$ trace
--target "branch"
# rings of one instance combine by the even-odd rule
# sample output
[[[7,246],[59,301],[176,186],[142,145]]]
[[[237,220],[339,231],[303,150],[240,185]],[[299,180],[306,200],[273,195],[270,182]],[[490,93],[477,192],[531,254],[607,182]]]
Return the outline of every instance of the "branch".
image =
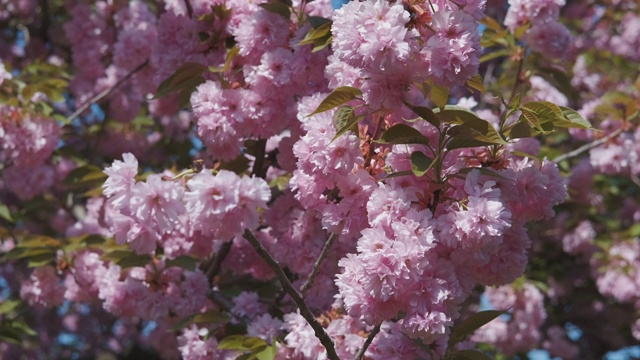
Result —
[[[237,314],[232,311],[233,308],[233,304],[219,292],[215,290],[211,292],[211,299],[223,310],[227,312],[237,319],[245,323],[246,324],[250,324],[251,320],[245,316]]]
[[[581,155],[580,154],[598,146],[612,139],[620,134],[624,131],[623,128],[620,128],[615,131],[600,139],[594,141],[590,143],[584,145],[577,149],[567,153],[561,155],[552,160],[557,163],[558,163],[564,160]]]
[[[256,151],[255,158],[252,171],[252,174],[258,177],[264,178],[265,176],[264,162],[266,145],[266,139],[258,139],[256,145]]]
[[[315,263],[312,271],[306,281],[300,289],[300,293],[304,296],[307,290],[312,286],[319,271],[321,265],[328,253],[329,249],[337,237],[338,237],[336,233],[331,233],[329,237],[325,243],[321,252]]]
[[[327,357],[332,360],[340,360],[336,352],[333,341],[323,328],[318,322],[313,314],[304,301],[300,293],[294,287],[289,280],[277,261],[273,258],[250,230],[246,229],[243,236],[254,248],[258,254],[269,266],[275,273],[282,285],[284,289],[292,298],[299,308],[302,315],[313,329],[315,334],[327,351]]]
[[[374,328],[370,333],[367,338],[365,342],[358,352],[354,358],[354,360],[361,360],[370,344],[371,344],[376,335],[379,333],[381,324],[377,324]]]
[[[68,122],[70,122],[79,116],[90,107],[94,104],[98,102],[110,94],[114,90],[136,73],[146,66],[148,64],[148,60],[138,66],[130,72],[116,82],[115,84],[99,93],[87,102],[81,106],[65,120]]]
[[[206,276],[212,283],[214,278],[220,271],[222,263],[228,254],[231,248],[232,240],[231,240],[222,244],[216,255],[212,260],[210,265],[206,271]]]

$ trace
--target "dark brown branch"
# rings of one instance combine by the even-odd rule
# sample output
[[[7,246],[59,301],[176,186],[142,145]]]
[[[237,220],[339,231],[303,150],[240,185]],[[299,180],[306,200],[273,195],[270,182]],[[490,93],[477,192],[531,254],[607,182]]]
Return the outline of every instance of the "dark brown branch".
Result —
[[[79,116],[90,107],[94,104],[98,102],[107,96],[118,87],[126,81],[132,76],[143,68],[148,64],[148,61],[145,61],[123,77],[116,82],[115,84],[96,95],[77,109],[76,111],[67,118],[67,122],[70,122]]]
[[[247,229],[242,236],[251,243],[258,254],[269,266],[274,272],[281,283],[284,289],[291,297],[299,308],[301,314],[313,329],[315,334],[327,351],[327,357],[332,360],[340,360],[336,352],[333,341],[323,328],[318,322],[313,314],[304,301],[300,293],[296,290],[287,277],[279,263],[272,257],[251,231]]]
[[[221,266],[222,263],[228,254],[231,248],[232,241],[228,241],[223,243],[213,259],[212,260],[209,267],[206,271],[206,275],[210,282],[213,282],[214,277],[220,272]]]
[[[315,263],[312,271],[307,279],[300,289],[300,293],[304,296],[306,292],[313,284],[321,266],[324,260],[328,254],[330,248],[337,237],[338,237],[336,233],[331,233],[329,237],[325,243],[321,252]]]
[[[365,342],[358,352],[354,358],[354,360],[361,360],[370,344],[371,344],[376,335],[379,333],[381,324],[377,324],[374,328],[369,334]]]

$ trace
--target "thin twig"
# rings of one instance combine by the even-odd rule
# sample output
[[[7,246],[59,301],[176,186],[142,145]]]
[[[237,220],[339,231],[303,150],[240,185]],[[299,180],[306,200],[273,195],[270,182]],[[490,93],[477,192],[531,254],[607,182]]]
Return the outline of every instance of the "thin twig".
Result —
[[[258,139],[256,145],[256,151],[253,168],[252,170],[252,174],[258,177],[264,178],[265,176],[264,162],[266,146],[267,139]]]
[[[212,260],[206,272],[206,277],[212,282],[214,278],[220,271],[222,263],[228,254],[231,248],[232,241],[228,241],[223,243],[213,259]]]
[[[313,269],[306,281],[300,289],[300,293],[304,296],[306,292],[313,284],[321,266],[329,251],[329,249],[335,240],[339,236],[335,233],[331,233],[324,245],[322,250],[314,265]]]
[[[354,360],[361,360],[370,344],[371,344],[376,335],[378,334],[380,330],[381,324],[377,324],[374,328],[369,334],[365,342],[358,352],[354,358]]]
[[[251,243],[258,254],[269,266],[275,273],[282,285],[284,289],[291,297],[299,308],[301,314],[313,329],[316,336],[325,348],[327,353],[327,357],[332,360],[340,360],[336,352],[333,341],[323,328],[318,322],[313,314],[304,301],[301,295],[294,287],[287,277],[279,263],[272,257],[251,231],[247,229],[242,236]]]
[[[225,297],[219,292],[215,290],[211,292],[211,299],[223,310],[227,312],[237,319],[247,324],[251,322],[250,319],[243,315],[238,314],[233,312],[233,304]]]
[[[70,122],[75,119],[79,116],[90,107],[94,104],[98,102],[110,94],[114,90],[136,73],[146,66],[149,61],[145,61],[123,77],[116,82],[115,84],[96,95],[91,99],[87,102],[86,102],[67,118],[66,122]]]
[[[580,154],[598,146],[612,139],[622,133],[624,130],[623,128],[619,128],[619,129],[600,139],[594,141],[590,143],[584,145],[570,152],[561,155],[552,160],[557,163],[558,163],[564,160],[581,155]]]

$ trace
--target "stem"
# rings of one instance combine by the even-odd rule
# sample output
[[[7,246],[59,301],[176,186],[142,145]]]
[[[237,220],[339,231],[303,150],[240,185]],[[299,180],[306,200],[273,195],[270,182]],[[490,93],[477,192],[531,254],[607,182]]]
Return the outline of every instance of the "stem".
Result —
[[[377,324],[374,328],[370,333],[367,338],[365,342],[358,352],[354,358],[354,360],[361,360],[370,344],[371,344],[376,335],[379,333],[381,324]]]
[[[110,94],[114,90],[136,73],[146,66],[148,64],[148,60],[138,66],[115,83],[115,84],[96,95],[89,101],[85,103],[81,106],[65,120],[68,122],[70,122],[75,119],[95,103],[99,102],[101,100]]]
[[[304,296],[307,290],[312,286],[319,271],[321,265],[328,253],[329,249],[337,237],[338,237],[336,233],[331,233],[329,237],[325,243],[321,252],[314,265],[313,269],[305,283],[304,283],[300,289],[300,293]]]
[[[291,283],[277,261],[273,258],[250,230],[246,229],[243,236],[254,248],[258,254],[269,266],[275,273],[282,285],[284,289],[291,297],[297,305],[302,315],[313,329],[315,334],[327,351],[327,357],[332,360],[340,360],[336,352],[333,341],[323,328],[318,322],[313,314],[304,301],[300,294]]]
[[[567,153],[561,155],[552,160],[557,163],[579,155],[584,152],[596,147],[612,139],[620,134],[624,131],[623,128],[620,128],[615,131],[604,137],[582,146],[577,149]]]
[[[252,174],[258,177],[263,178],[265,177],[264,164],[265,153],[266,145],[266,139],[258,139],[256,145],[256,151],[253,169]]]
[[[211,262],[211,263],[206,272],[206,276],[212,283],[214,278],[220,271],[222,263],[228,254],[230,250],[232,241],[228,241],[223,243],[220,248],[216,255]]]
[[[211,292],[211,299],[223,310],[227,312],[237,319],[247,324],[251,322],[250,319],[244,316],[237,314],[232,311],[233,307],[232,303],[220,293],[215,290]]]

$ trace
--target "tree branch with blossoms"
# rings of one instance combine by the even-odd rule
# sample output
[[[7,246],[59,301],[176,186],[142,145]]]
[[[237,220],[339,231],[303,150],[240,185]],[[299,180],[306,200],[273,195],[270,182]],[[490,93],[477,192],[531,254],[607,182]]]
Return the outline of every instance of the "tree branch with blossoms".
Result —
[[[285,290],[292,298],[300,310],[300,313],[313,329],[316,336],[325,348],[327,353],[327,357],[332,360],[340,360],[335,349],[334,342],[317,320],[309,308],[300,294],[289,280],[279,263],[273,258],[251,231],[247,229],[242,236],[250,243],[261,258],[266,262],[276,275]]]

